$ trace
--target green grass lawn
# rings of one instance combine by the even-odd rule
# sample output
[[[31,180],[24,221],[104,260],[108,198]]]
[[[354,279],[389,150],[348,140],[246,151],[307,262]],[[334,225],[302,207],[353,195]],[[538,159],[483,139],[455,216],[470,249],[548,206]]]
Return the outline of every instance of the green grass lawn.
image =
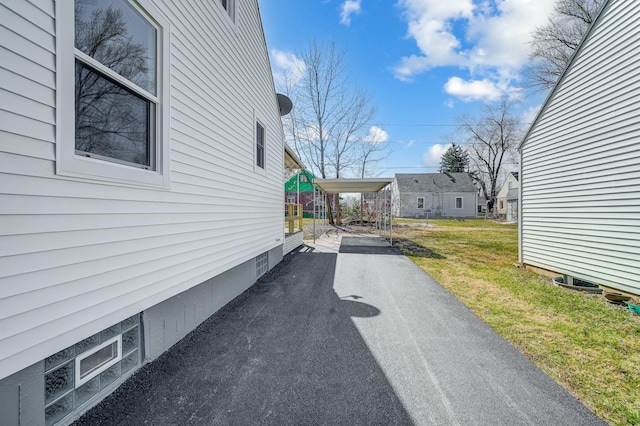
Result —
[[[640,317],[632,314],[625,308],[609,304],[602,296],[589,295],[570,291],[551,284],[551,279],[514,267],[517,260],[517,230],[515,225],[505,225],[477,220],[463,221],[429,221],[438,226],[432,228],[404,227],[400,226],[394,229],[394,241],[409,258],[434,278],[543,370],[581,400],[595,413],[611,424],[620,425],[640,425]]]

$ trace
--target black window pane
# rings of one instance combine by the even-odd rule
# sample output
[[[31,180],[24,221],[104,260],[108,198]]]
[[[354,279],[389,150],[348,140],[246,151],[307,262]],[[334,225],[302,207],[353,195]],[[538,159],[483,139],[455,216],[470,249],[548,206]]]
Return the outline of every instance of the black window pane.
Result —
[[[75,46],[80,50],[135,84],[155,95],[156,91],[156,42],[157,32],[155,28],[125,0],[75,0]]]
[[[256,163],[258,167],[264,168],[264,127],[257,123],[256,128]]]
[[[81,155],[104,157],[151,168],[151,106],[150,102],[81,63],[76,61],[75,138],[76,152]]]

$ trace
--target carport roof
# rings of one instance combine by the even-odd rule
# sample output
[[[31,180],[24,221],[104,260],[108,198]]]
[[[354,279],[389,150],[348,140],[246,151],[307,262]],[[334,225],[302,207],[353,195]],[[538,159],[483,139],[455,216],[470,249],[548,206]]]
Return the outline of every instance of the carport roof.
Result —
[[[320,189],[328,193],[359,193],[378,192],[393,181],[393,178],[342,178],[340,179],[317,179],[313,181]]]

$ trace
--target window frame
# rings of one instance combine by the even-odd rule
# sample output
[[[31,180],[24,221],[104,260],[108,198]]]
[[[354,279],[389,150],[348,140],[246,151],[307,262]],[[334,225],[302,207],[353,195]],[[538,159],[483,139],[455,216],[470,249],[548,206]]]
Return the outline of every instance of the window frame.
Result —
[[[265,125],[259,120],[255,118],[254,123],[254,141],[253,145],[254,151],[254,169],[259,172],[263,173],[266,172],[267,160],[267,130]],[[258,139],[258,130],[259,126],[262,130],[262,146],[260,147]],[[259,153],[261,148],[261,157]],[[263,163],[260,166],[260,160]]]
[[[235,22],[236,10],[236,1],[234,0],[216,0],[216,2],[224,11],[228,17],[234,24]],[[222,4],[226,2],[226,6]]]
[[[109,368],[121,360],[123,356],[122,339],[122,333],[107,340],[99,345],[92,348],[80,354],[75,357],[75,388],[78,388]],[[92,355],[105,348],[113,344],[113,343],[117,343],[117,353],[116,357],[101,365],[88,373],[85,377],[81,377],[81,362]]]
[[[136,11],[156,29],[156,95],[150,94],[75,47],[75,25],[74,0],[56,2],[56,77],[56,175],[72,178],[97,180],[130,186],[146,186],[168,188],[170,181],[170,115],[169,91],[170,55],[170,29],[169,22],[160,11],[147,0],[126,0]],[[152,157],[150,163],[156,167],[147,167],[130,163],[113,158],[106,159],[96,155],[89,157],[77,154],[75,147],[75,75],[76,57],[80,63],[88,65],[109,78],[115,80],[133,94],[140,95],[147,99],[152,98],[155,105],[155,111],[151,112],[151,141],[149,149]]]
[[[455,197],[454,204],[454,208],[457,209],[462,209],[464,208],[463,197]],[[458,200],[460,200],[460,207],[458,207]]]
[[[417,197],[417,209],[424,209],[425,201],[425,197]]]

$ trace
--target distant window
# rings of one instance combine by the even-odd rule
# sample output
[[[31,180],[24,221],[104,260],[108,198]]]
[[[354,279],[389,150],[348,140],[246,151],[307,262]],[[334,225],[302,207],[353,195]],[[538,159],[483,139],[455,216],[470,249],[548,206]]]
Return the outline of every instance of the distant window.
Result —
[[[462,209],[463,207],[463,198],[461,197],[456,197],[455,200],[455,208],[458,209]]]
[[[300,174],[299,177],[299,181],[302,182],[308,182],[308,179],[306,175],[302,174]]]
[[[501,199],[501,201],[499,201],[499,209],[501,209],[501,211],[504,207],[504,203]]]
[[[509,190],[512,189],[513,182],[511,181],[509,181],[508,184],[508,188]]]
[[[256,125],[256,165],[264,170],[265,167],[265,128],[261,124],[257,122]]]
[[[291,204],[295,204],[296,200],[296,196],[294,195],[291,195],[287,196],[287,203]]]
[[[422,197],[418,197],[417,200],[417,208],[420,209],[424,209],[424,198]]]

